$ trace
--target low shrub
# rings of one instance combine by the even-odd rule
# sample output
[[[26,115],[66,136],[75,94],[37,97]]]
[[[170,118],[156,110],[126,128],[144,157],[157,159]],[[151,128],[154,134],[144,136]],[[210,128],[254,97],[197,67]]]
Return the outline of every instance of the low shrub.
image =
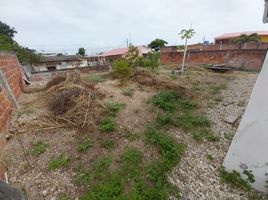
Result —
[[[115,76],[120,79],[120,80],[122,84],[128,81],[130,78],[132,74],[132,68],[128,63],[126,60],[117,60],[119,61],[115,61],[112,66],[112,71]]]

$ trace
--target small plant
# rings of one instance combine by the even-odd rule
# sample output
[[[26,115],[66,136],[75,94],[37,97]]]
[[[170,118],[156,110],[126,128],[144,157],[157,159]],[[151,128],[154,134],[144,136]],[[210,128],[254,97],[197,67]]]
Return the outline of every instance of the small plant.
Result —
[[[219,174],[222,181],[230,184],[241,189],[249,192],[252,188],[251,189],[251,184],[255,182],[254,176],[251,171],[245,170],[243,172],[244,175],[248,177],[245,179],[243,179],[240,173],[234,170],[231,172],[227,172],[223,166],[219,168]]]
[[[32,149],[30,150],[31,154],[35,156],[39,156],[43,153],[45,152],[48,147],[48,144],[44,143],[44,142],[40,140],[38,141],[37,142],[32,144]]]
[[[87,74],[86,79],[91,82],[96,83],[100,83],[105,81],[107,79],[103,76],[105,75],[99,74]]]
[[[112,66],[112,71],[115,76],[120,79],[120,80],[122,84],[128,81],[130,78],[132,74],[132,68],[128,63],[126,60],[117,60],[119,61],[115,61]]]
[[[70,160],[68,156],[63,154],[62,154],[57,158],[55,159],[50,161],[49,164],[48,168],[50,169],[48,170],[55,170],[61,167],[67,167],[69,163]]]
[[[122,103],[112,102],[107,102],[105,106],[106,106],[106,113],[111,116],[116,116],[116,115],[121,109],[125,108],[126,105]]]
[[[99,126],[99,130],[102,132],[111,132],[115,130],[116,128],[116,123],[115,123],[113,118],[107,117],[103,119],[102,119],[100,124]]]
[[[133,141],[139,138],[139,135],[130,131],[127,130],[125,134],[125,136],[129,141]]]
[[[224,138],[228,140],[232,139],[232,137],[230,133],[224,133]]]
[[[207,159],[211,161],[215,159],[214,158],[211,154],[208,154],[207,157]]]
[[[132,97],[134,93],[134,89],[132,88],[125,88],[122,92],[123,95],[127,96]]]
[[[115,142],[114,141],[110,139],[105,139],[105,138],[100,141],[100,146],[104,148],[109,149],[113,148],[115,146]]]
[[[161,92],[153,96],[150,101],[154,106],[156,106],[165,111],[173,112],[179,105],[179,101],[178,101],[180,97],[175,91],[161,91]]]
[[[78,146],[78,151],[80,152],[84,152],[90,148],[91,146],[92,148],[92,141],[87,137],[85,138],[84,139]]]

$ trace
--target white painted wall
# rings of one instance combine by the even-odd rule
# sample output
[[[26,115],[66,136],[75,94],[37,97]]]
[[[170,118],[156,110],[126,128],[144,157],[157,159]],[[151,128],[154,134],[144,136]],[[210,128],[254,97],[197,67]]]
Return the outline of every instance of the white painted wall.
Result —
[[[267,54],[261,71],[253,90],[247,107],[241,122],[239,126],[236,134],[232,142],[224,161],[223,165],[226,167],[227,171],[235,170],[241,172],[245,169],[252,170],[256,180],[253,186],[256,190],[263,192],[267,192],[267,188],[265,188],[266,183],[265,182],[268,178],[268,54]]]

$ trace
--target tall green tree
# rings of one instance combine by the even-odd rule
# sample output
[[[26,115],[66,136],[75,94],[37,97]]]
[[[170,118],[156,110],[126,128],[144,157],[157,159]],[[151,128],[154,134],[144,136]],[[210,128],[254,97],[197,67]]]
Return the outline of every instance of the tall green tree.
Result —
[[[190,28],[188,29],[182,29],[179,34],[179,35],[183,41],[184,40],[185,40],[184,51],[182,66],[182,70],[181,68],[182,73],[184,72],[185,62],[187,50],[188,45],[187,47],[187,44],[188,40],[192,38],[193,37],[195,33],[194,29]]]
[[[169,43],[162,39],[157,39],[159,38],[156,39],[150,42],[152,43],[148,44],[148,47],[152,49],[153,49],[158,52],[160,49],[168,44]]]
[[[4,23],[0,21],[0,35],[3,35],[7,36],[11,38],[15,37],[13,36],[18,32],[14,29],[16,28],[11,27],[5,23]]]
[[[82,47],[78,49],[78,55],[83,56],[85,56],[86,52],[85,48]]]
[[[0,50],[10,51],[15,53],[22,64],[31,64],[36,63],[40,60],[40,56],[37,54],[36,54],[35,50],[29,49],[30,48],[20,46],[13,38],[14,36],[17,32],[14,28],[12,28],[8,25],[0,21]]]
[[[260,37],[257,33],[254,33],[249,35],[245,34],[241,34],[238,38],[233,41],[234,43],[239,44],[244,44],[250,42],[260,42],[261,38]]]

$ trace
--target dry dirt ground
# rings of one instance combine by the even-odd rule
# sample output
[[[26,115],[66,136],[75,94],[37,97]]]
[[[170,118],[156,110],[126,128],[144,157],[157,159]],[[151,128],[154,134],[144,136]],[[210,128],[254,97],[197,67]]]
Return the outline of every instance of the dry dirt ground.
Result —
[[[7,132],[8,140],[3,159],[8,168],[8,175],[10,183],[15,187],[25,190],[25,185],[30,183],[36,186],[36,191],[42,200],[59,199],[63,193],[71,199],[76,199],[84,192],[84,188],[75,184],[73,178],[77,173],[77,168],[90,166],[93,160],[100,155],[110,155],[116,159],[125,147],[129,146],[136,147],[145,153],[144,159],[151,160],[157,155],[156,149],[147,145],[141,136],[147,123],[155,119],[156,114],[154,108],[146,101],[158,91],[133,83],[124,87],[132,88],[134,92],[132,97],[123,95],[124,88],[120,86],[118,81],[109,79],[97,84],[99,89],[105,96],[104,102],[119,102],[127,105],[119,113],[116,118],[117,128],[114,134],[107,134],[99,135],[91,132],[83,133],[71,129],[61,128],[43,129],[31,128],[30,124],[38,121],[45,109],[33,102],[37,101],[38,94],[23,94],[19,102],[20,108],[14,115],[11,121],[11,128]],[[170,70],[163,69],[158,72],[159,76],[171,82],[178,83],[191,90],[197,98],[205,113],[212,123],[212,128],[221,139],[217,142],[196,142],[190,135],[177,128],[168,128],[167,132],[179,141],[188,145],[179,165],[172,170],[169,175],[169,180],[180,188],[183,199],[195,200],[200,199],[232,199],[236,200],[247,199],[246,193],[220,182],[217,170],[221,165],[239,123],[231,125],[224,122],[224,118],[230,114],[243,114],[245,108],[257,77],[257,73],[245,72],[233,72],[225,74],[218,74],[202,69],[194,69],[189,71],[182,77],[171,75]],[[49,161],[55,158],[61,154],[69,155],[70,161],[68,167],[52,171],[48,169]],[[40,140],[45,142],[48,146],[47,150],[38,157],[31,154],[32,145]],[[93,147],[84,153],[78,152],[78,145],[84,140],[86,135],[91,137]],[[104,138],[113,139],[115,147],[111,149],[103,148],[100,141]],[[134,134],[138,139],[130,140],[128,133]]]

